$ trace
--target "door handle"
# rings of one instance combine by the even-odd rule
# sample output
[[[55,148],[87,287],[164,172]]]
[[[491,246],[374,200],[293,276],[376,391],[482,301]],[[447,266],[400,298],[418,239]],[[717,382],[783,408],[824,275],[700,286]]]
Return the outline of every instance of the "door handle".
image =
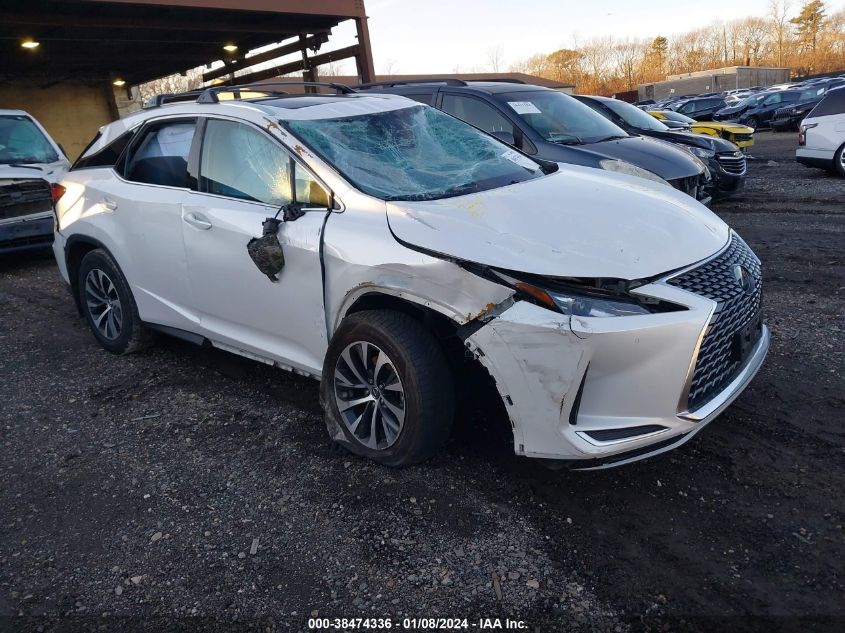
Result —
[[[118,208],[117,202],[105,196],[102,201],[103,206],[110,211],[114,211]]]
[[[206,218],[200,214],[194,212],[190,212],[184,215],[183,220],[188,224],[203,231],[212,228],[212,223]]]

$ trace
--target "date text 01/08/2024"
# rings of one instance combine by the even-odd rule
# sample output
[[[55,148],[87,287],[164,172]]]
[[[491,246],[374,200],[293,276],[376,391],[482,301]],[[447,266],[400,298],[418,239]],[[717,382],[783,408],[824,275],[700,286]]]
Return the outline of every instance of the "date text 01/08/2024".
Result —
[[[387,630],[395,628],[401,630],[528,630],[528,625],[524,621],[507,618],[481,618],[472,622],[467,618],[426,618],[405,618],[395,621],[391,618],[309,618],[307,627],[311,630]]]

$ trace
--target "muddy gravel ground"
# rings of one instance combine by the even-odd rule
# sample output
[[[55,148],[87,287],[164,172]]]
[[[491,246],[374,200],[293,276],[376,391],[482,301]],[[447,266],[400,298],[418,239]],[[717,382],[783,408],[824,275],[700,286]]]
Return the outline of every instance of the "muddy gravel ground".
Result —
[[[78,317],[49,255],[4,257],[0,266],[0,630],[308,630],[308,617],[392,617],[396,629],[406,617],[467,617],[473,631],[481,618],[517,618],[531,631],[721,630],[805,631],[845,629],[843,498],[845,484],[845,181],[793,163],[795,134],[762,133],[754,150],[746,192],[714,209],[743,235],[765,262],[765,316],[773,332],[773,348],[757,380],[716,422],[681,449],[635,465],[601,472],[552,472],[513,455],[495,432],[502,420],[466,415],[443,454],[421,467],[391,471],[329,447],[313,382],[231,355],[165,339],[148,351],[124,358],[102,352]]]

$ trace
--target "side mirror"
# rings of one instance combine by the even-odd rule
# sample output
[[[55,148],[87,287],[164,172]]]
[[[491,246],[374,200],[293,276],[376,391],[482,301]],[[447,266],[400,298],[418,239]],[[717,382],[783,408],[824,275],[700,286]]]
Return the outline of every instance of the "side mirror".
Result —
[[[504,131],[495,131],[491,134],[501,141],[511,146],[517,146],[516,140],[512,132]]]

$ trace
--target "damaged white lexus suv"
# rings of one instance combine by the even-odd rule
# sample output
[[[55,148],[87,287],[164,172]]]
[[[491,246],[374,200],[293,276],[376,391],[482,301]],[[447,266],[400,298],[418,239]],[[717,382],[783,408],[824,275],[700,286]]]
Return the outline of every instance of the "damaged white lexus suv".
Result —
[[[700,203],[664,184],[589,168],[536,161],[449,115],[397,95],[361,94],[331,84],[333,93],[287,94],[276,83],[258,86],[215,88],[189,95],[162,96],[143,111],[104,127],[62,182],[65,192],[58,203],[54,251],[61,273],[96,339],[108,352],[136,352],[159,332],[211,346],[319,379],[329,435],[347,449],[393,467],[414,464],[434,454],[450,434],[456,399],[467,387],[467,368],[483,376],[509,418],[515,453],[590,469],[620,465],[670,450],[689,440],[737,397],[758,371],[769,347],[769,332],[761,320],[761,269],[759,260],[740,237]]]

